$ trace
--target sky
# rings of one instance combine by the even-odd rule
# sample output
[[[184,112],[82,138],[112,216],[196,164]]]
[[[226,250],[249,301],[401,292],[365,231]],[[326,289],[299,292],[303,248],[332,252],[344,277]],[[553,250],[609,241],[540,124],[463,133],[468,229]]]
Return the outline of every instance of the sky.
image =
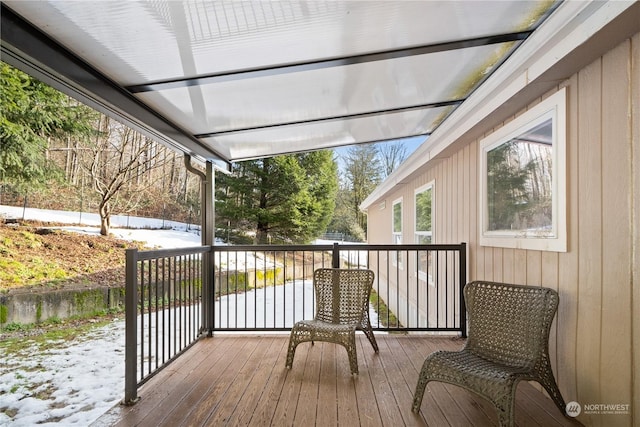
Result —
[[[407,157],[411,155],[427,138],[424,136],[419,136],[402,139],[392,140],[386,142],[402,141],[406,148],[407,153]],[[344,170],[344,160],[349,150],[352,146],[345,146],[343,147],[335,148],[334,151],[337,157],[338,161],[338,166],[339,170]]]
[[[0,348],[0,426],[24,427],[39,426],[88,426],[121,401],[124,396],[125,344],[125,322],[123,313],[121,317],[105,326],[97,327],[69,342],[64,341],[52,342],[43,350],[38,348],[35,343],[19,354],[5,354],[4,350]],[[121,238],[147,242],[149,246],[161,248],[198,246],[201,238],[191,225],[146,218],[114,217],[111,225],[126,225],[140,227],[136,229],[112,228],[112,233]],[[80,213],[5,206],[0,205],[0,218],[24,218],[72,224],[64,229],[83,233],[99,234],[99,219],[97,214]],[[248,292],[238,296],[239,300],[264,298],[257,306],[273,307],[282,305],[269,299],[278,297],[270,292],[266,294]],[[294,285],[308,287],[308,280]],[[374,324],[378,319],[372,311],[371,320]],[[163,225],[171,229],[152,229]],[[83,225],[77,225],[81,216]],[[221,306],[228,306],[222,300]],[[245,318],[240,312],[238,318]],[[244,307],[243,303],[237,307]]]

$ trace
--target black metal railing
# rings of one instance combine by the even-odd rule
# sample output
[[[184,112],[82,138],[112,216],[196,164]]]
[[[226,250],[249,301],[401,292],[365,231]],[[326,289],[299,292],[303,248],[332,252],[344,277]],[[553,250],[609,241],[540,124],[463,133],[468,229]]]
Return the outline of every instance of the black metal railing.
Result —
[[[315,297],[311,278],[315,269],[324,267],[369,268],[375,272],[374,289],[370,303],[370,317],[374,331],[395,332],[454,332],[466,337],[466,313],[462,292],[466,277],[466,245],[379,245],[334,243],[325,245],[270,245],[204,246],[195,248],[138,252],[135,248],[127,251],[127,326],[125,403],[136,401],[137,387],[195,342],[202,335],[225,331],[289,331],[296,321],[313,317]]]
[[[203,287],[206,266],[210,247],[203,246],[194,248],[144,251],[129,249],[126,253],[126,296],[125,395],[125,403],[129,404],[137,401],[137,388],[193,344],[202,333]]]

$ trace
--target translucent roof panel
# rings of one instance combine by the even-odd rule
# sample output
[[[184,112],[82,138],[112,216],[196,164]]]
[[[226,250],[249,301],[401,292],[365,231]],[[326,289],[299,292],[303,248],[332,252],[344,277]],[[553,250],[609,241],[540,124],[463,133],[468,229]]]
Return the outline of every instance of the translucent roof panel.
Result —
[[[351,128],[362,121],[377,130],[376,119],[383,123],[393,116],[413,116],[416,112],[447,107],[447,112],[461,104],[540,24],[559,2],[549,1],[208,1],[96,1],[3,1],[3,15],[14,12],[17,18],[3,18],[3,25],[21,26],[36,42],[7,41],[16,55],[51,78],[65,90],[82,92],[91,100],[145,128],[200,156],[211,146],[217,147],[207,157],[233,161],[281,151],[255,148],[264,136],[263,145],[274,148],[279,126],[284,140],[315,141],[319,147],[340,145],[342,140],[358,143],[415,135],[416,129],[432,131],[435,121],[407,126],[407,119],[391,136],[382,131],[363,133]],[[87,82],[97,79],[112,93],[100,93]],[[313,149],[313,142],[301,143],[302,150]],[[155,124],[159,120],[166,124],[168,131]],[[239,135],[247,142],[244,148]]]
[[[205,144],[231,158],[245,158],[268,157],[269,153],[278,154],[329,148],[366,142],[373,142],[403,138],[408,136],[427,135],[450,113],[451,107],[440,107],[376,115],[372,115],[348,119],[332,120],[266,128],[242,132],[234,132],[201,139]]]
[[[209,83],[193,86],[142,92],[135,95],[164,114],[172,117],[180,124],[200,134],[318,119],[326,117],[345,116],[460,100],[466,97],[481,79],[490,72],[495,60],[508,51],[515,42],[509,42],[401,58],[383,61],[261,77]]]

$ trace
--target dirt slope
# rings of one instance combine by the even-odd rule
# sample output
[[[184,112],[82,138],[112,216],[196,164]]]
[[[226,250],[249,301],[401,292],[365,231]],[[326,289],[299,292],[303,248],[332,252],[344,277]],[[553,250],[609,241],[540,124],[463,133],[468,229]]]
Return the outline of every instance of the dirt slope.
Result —
[[[125,249],[131,247],[143,248],[141,243],[130,242],[110,237],[86,235],[47,228],[53,225],[33,222],[22,222],[18,224],[0,224],[0,293],[29,292],[77,287],[120,286],[124,284]]]

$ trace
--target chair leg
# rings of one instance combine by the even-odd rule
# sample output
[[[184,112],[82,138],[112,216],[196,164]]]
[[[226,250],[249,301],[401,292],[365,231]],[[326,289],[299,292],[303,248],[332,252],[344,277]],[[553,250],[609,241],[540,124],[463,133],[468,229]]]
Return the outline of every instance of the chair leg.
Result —
[[[519,381],[518,380],[507,383],[501,384],[500,387],[492,389],[492,395],[483,395],[492,402],[497,412],[499,424],[500,427],[513,427],[515,423],[515,407],[517,386]]]
[[[416,387],[413,400],[412,409],[413,413],[418,413],[421,405],[426,387],[429,381],[426,373],[428,360],[424,361],[418,380]]]
[[[291,369],[293,361],[295,354],[296,348],[299,343],[295,338],[293,334],[292,334],[289,341],[285,367]]]
[[[361,327],[362,331],[364,332],[372,346],[375,352],[375,353],[379,353],[379,349],[374,335],[372,329],[370,322],[368,310],[364,312],[363,319]]]
[[[379,349],[372,330],[370,329],[363,329],[363,331],[367,337],[373,348],[375,353],[379,353]]]
[[[515,412],[515,385],[514,387],[514,393],[511,393],[511,399],[505,399],[501,404],[494,402],[498,415],[499,427],[513,427],[515,424],[514,414]]]
[[[549,395],[556,405],[560,410],[563,415],[567,416],[566,411],[566,405],[558,387],[550,367],[550,365],[548,369],[539,380],[539,383],[543,386]]]
[[[360,372],[358,371],[357,352],[355,338],[355,332],[350,334],[347,340],[347,344],[344,345],[346,350],[347,350],[349,361],[350,366],[351,374],[357,374]]]
[[[303,337],[304,333],[294,325],[289,336],[289,346],[287,350],[287,360],[285,366],[290,369],[293,364],[293,358],[296,354],[296,349],[301,342],[305,341]]]

